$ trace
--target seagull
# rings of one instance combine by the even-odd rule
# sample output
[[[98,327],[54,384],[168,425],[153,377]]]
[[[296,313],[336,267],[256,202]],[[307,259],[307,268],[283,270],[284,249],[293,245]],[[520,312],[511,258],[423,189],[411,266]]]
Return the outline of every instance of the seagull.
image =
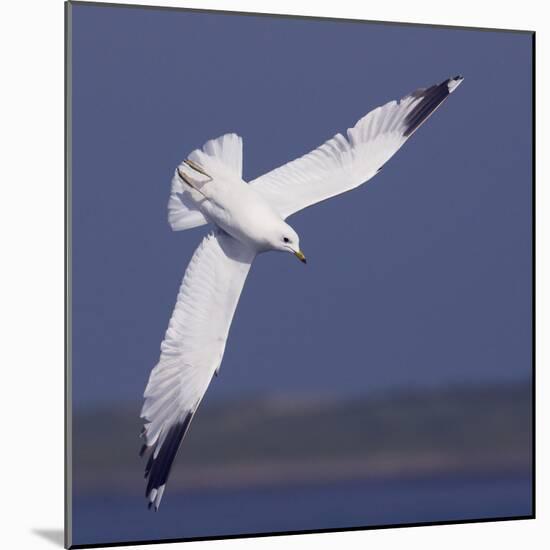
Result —
[[[297,211],[355,188],[371,179],[408,139],[450,95],[464,79],[460,75],[430,87],[416,90],[399,101],[392,101],[371,111],[347,131],[347,136],[338,134],[311,152],[247,183],[242,179],[242,138],[233,133],[209,141],[200,149],[195,150],[175,169],[168,206],[168,220],[172,230],[179,231],[208,224],[213,227],[196,249],[185,272],[161,350],[159,361],[152,370],[145,391],[141,417],[144,421],[141,454],[148,457],[145,472],[148,507],[158,510],[176,454],[213,376],[218,374],[235,310],[250,267],[258,254],[271,250],[289,253],[305,264],[306,258],[300,247],[299,235],[285,220]]]

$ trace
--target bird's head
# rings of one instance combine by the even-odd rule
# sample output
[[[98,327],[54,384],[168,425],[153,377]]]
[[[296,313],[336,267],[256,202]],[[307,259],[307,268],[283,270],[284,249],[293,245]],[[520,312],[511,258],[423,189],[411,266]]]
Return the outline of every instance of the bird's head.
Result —
[[[279,224],[278,222],[270,232],[269,239],[269,248],[280,251],[291,253],[298,258],[301,262],[306,263],[306,259],[303,253],[300,249],[299,241],[299,237],[294,229],[281,219]]]

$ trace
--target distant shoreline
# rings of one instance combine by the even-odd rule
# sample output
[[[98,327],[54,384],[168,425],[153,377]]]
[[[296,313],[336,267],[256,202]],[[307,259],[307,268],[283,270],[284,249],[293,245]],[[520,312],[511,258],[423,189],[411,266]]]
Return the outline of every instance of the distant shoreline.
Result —
[[[470,458],[440,453],[419,453],[414,455],[408,455],[406,460],[397,454],[361,459],[363,458],[320,459],[316,461],[289,460],[285,461],[264,461],[253,464],[245,462],[222,465],[199,466],[195,465],[179,465],[171,479],[171,490],[207,490],[270,486],[297,483],[327,483],[344,481],[419,478],[443,475],[484,474],[507,474],[530,472],[530,457],[523,453],[507,454],[503,456],[487,455]],[[105,483],[98,483],[97,475],[87,476],[82,473],[79,477],[78,488],[87,492],[103,491],[107,488],[134,490],[138,479],[130,472],[112,472],[112,475],[103,478]]]
[[[532,459],[531,393],[529,383],[440,390],[402,392],[375,399],[356,399],[345,401],[302,399],[261,399],[230,403],[217,407],[205,407],[194,423],[171,473],[169,485],[177,490],[255,487],[299,483],[318,484],[351,480],[418,478],[423,476],[530,471]],[[120,407],[91,412],[73,417],[73,481],[75,489],[132,492],[143,488],[143,474],[146,461],[138,457],[140,424],[133,410]]]

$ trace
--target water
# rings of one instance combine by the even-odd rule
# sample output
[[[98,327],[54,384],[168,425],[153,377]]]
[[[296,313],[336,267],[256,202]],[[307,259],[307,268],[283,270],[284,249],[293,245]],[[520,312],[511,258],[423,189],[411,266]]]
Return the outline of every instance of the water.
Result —
[[[459,476],[404,480],[378,480],[330,483],[323,485],[292,485],[232,490],[190,491],[175,494],[168,489],[158,513],[147,511],[143,495],[81,495],[74,498],[73,544],[87,544],[175,538],[186,538],[286,531],[294,531],[471,519],[527,516],[531,514],[531,479],[528,473],[504,476]]]

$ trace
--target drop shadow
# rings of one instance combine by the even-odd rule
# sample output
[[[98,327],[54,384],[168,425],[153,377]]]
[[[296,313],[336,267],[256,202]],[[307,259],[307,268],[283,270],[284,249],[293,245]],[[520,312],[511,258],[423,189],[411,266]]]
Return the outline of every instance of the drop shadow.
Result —
[[[54,544],[59,547],[64,547],[64,533],[63,529],[36,529],[32,529],[33,533]]]

